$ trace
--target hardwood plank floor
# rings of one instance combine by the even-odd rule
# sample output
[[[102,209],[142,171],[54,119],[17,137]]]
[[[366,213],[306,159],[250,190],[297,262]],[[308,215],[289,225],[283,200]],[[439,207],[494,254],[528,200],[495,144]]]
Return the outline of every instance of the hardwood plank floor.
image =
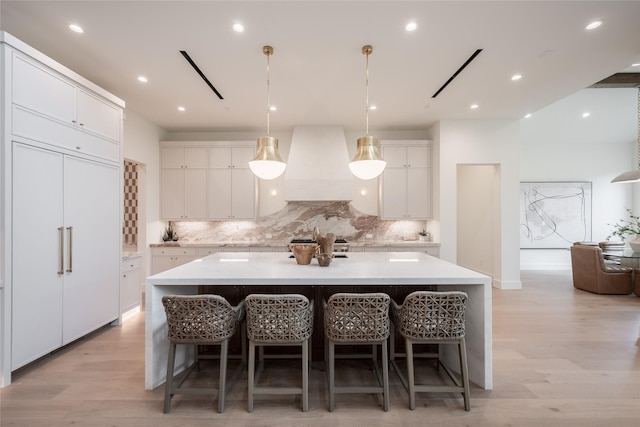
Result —
[[[640,422],[640,298],[633,296],[610,296],[596,295],[573,289],[569,271],[523,271],[523,290],[493,290],[494,391],[486,391],[472,386],[471,412],[464,412],[461,398],[448,394],[419,394],[415,411],[407,409],[407,396],[396,375],[391,371],[390,411],[385,413],[381,408],[381,397],[368,395],[338,396],[335,412],[328,412],[325,375],[320,366],[313,366],[310,381],[310,412],[301,413],[299,397],[277,396],[257,397],[253,414],[246,411],[246,371],[231,388],[223,415],[216,412],[217,402],[212,399],[186,395],[175,397],[171,414],[162,413],[163,387],[150,391],[144,390],[144,313],[137,314],[119,327],[107,327],[15,373],[13,385],[0,390],[0,425],[5,426],[209,426],[218,424],[228,426],[434,426],[638,426]],[[296,380],[298,369],[287,375],[288,364],[276,362],[267,366],[266,381]],[[369,378],[371,372],[351,361],[343,363],[338,378]],[[217,368],[213,365],[203,368],[203,374],[215,384]]]

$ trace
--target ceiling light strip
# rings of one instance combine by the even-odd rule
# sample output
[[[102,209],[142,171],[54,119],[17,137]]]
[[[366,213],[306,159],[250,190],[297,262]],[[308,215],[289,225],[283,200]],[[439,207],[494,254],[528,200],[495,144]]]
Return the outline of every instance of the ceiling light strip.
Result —
[[[483,49],[477,49],[465,62],[445,83],[439,90],[433,95],[432,94],[432,98],[436,98],[458,75],[460,73],[470,64]]]
[[[212,84],[205,75],[191,58],[186,51],[180,51],[180,52],[189,63],[218,97],[220,100],[224,99],[222,95],[219,92]]]

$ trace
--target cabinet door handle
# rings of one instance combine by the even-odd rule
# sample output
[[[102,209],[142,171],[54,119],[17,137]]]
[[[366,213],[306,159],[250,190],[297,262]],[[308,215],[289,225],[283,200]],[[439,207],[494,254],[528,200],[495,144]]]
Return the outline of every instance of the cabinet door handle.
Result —
[[[66,271],[69,273],[73,272],[72,271],[72,256],[73,252],[72,247],[73,237],[72,232],[73,234],[73,228],[70,226],[71,227],[67,227],[68,233],[68,268]]]
[[[57,274],[59,275],[63,275],[64,273],[64,227],[58,227],[59,237],[59,268]]]

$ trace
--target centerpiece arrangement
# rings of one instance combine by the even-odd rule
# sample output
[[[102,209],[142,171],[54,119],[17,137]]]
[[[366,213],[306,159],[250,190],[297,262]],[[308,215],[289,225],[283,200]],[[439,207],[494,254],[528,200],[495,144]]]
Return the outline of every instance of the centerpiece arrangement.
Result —
[[[316,243],[310,244],[291,244],[290,248],[293,253],[297,263],[301,265],[309,265],[314,255],[320,266],[325,267],[329,265],[333,256],[333,254],[336,237],[334,233],[320,233],[317,227],[314,227],[314,231],[313,236]]]
[[[628,242],[634,252],[640,252],[640,216],[633,214],[629,208],[625,208],[630,218],[627,220],[622,219],[613,225],[613,230],[607,238],[607,240],[614,236],[619,237],[622,241],[628,236],[633,236],[633,239]]]

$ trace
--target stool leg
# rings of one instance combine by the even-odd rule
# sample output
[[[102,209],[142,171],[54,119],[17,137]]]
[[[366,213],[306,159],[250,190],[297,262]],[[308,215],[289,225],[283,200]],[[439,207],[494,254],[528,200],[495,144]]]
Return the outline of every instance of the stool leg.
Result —
[[[307,412],[309,408],[309,398],[308,394],[309,382],[309,349],[308,340],[302,343],[302,407],[302,411]]]
[[[173,392],[173,386],[174,368],[175,360],[176,344],[170,341],[169,345],[169,349],[167,365],[167,370],[165,388],[164,413],[169,413],[171,409],[171,400]]]
[[[248,412],[252,412],[254,404],[254,386],[255,364],[255,344],[250,339],[249,344],[248,371]]]
[[[228,339],[221,342],[220,351],[219,381],[218,400],[218,412],[223,414],[224,410],[225,399],[226,385],[226,379],[227,365],[228,351],[229,341]]]
[[[329,356],[328,361],[328,365],[329,387],[329,411],[333,411],[335,404],[335,344],[329,339],[328,350]]]
[[[470,388],[468,375],[468,371],[467,356],[465,338],[462,338],[459,342],[459,349],[461,368],[461,372],[463,384],[464,392],[463,396],[464,398],[464,406],[466,411],[470,411]]]
[[[382,345],[382,353],[383,375],[383,407],[384,411],[388,411],[389,407],[389,365],[387,345],[388,343],[386,339]]]
[[[409,401],[409,407],[411,410],[415,409],[415,376],[414,369],[413,346],[413,342],[408,339],[405,339],[406,345],[406,352],[407,374],[408,387]]]

